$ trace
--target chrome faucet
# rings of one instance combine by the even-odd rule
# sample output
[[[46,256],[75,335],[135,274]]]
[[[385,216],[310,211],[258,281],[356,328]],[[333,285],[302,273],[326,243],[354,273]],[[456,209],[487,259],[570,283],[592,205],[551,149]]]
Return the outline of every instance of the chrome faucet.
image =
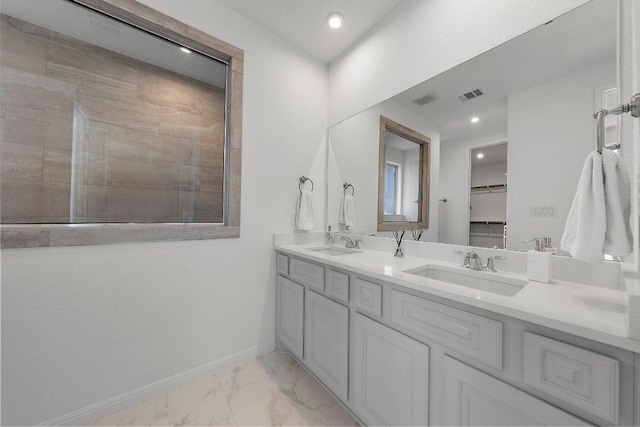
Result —
[[[345,240],[346,242],[345,246],[346,248],[355,249],[360,249],[360,245],[361,240],[357,239],[354,241],[345,234],[341,238],[341,240]]]
[[[497,272],[494,265],[494,260],[498,260],[505,259],[508,257],[502,256],[489,256],[487,260],[487,263],[484,271]]]
[[[480,257],[475,252],[471,251],[467,252],[459,251],[454,252],[459,253],[465,255],[464,261],[461,267],[465,268],[469,268],[474,270],[483,271],[484,269]],[[474,260],[473,267],[471,264],[471,260]]]

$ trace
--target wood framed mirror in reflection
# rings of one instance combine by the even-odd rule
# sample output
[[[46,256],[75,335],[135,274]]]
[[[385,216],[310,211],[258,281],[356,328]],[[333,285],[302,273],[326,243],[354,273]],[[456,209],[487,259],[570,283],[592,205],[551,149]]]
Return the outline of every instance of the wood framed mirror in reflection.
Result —
[[[594,111],[628,101],[633,92],[629,43],[616,44],[625,38],[617,23],[618,2],[594,0],[550,22],[417,85],[331,127],[329,131],[328,192],[328,225],[334,225],[337,194],[341,194],[341,183],[346,180],[358,187],[356,232],[370,234],[378,231],[379,202],[384,182],[380,175],[383,152],[376,149],[378,121],[380,114],[430,137],[431,159],[429,170],[430,193],[428,223],[422,241],[462,245],[497,246],[512,250],[529,250],[531,245],[522,242],[537,236],[550,236],[555,248],[559,244],[585,159],[595,150]],[[613,116],[607,126],[607,144],[621,140],[620,154],[630,170],[636,170],[632,125],[625,127],[633,119]],[[496,150],[500,143],[509,150]],[[501,209],[493,211],[499,201]]]
[[[378,218],[377,231],[383,231],[417,229],[429,229],[429,176],[430,154],[430,138],[384,116],[380,116],[379,162],[378,177]]]

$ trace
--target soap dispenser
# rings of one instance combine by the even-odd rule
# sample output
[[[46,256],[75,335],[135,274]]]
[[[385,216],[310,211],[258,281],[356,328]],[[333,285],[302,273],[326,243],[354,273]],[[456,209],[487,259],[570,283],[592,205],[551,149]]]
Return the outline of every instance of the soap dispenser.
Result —
[[[528,250],[527,263],[527,278],[530,280],[549,284],[551,276],[551,255],[552,253],[546,250],[548,245],[550,245],[551,238],[542,237],[538,237],[522,243],[532,242],[531,241],[535,242],[535,250]]]

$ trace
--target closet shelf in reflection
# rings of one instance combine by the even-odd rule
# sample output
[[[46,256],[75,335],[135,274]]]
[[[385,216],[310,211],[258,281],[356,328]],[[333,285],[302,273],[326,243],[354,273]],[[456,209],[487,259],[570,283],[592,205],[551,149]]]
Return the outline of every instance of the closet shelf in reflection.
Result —
[[[497,184],[493,185],[477,186],[472,186],[470,191],[474,194],[487,193],[491,193],[506,192],[507,190],[507,184]]]
[[[485,224],[489,225],[491,224],[506,225],[506,221],[485,221],[477,220],[473,220],[469,222],[472,224]]]

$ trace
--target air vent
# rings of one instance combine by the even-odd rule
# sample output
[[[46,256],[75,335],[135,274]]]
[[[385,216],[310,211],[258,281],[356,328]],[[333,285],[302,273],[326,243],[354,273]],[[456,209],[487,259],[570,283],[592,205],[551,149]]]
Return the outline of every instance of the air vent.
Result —
[[[485,92],[481,89],[477,89],[470,91],[461,95],[457,97],[459,101],[464,102],[476,98],[485,94]]]
[[[422,106],[434,101],[439,98],[438,97],[435,93],[431,92],[419,98],[414,100],[413,102],[420,106]]]

